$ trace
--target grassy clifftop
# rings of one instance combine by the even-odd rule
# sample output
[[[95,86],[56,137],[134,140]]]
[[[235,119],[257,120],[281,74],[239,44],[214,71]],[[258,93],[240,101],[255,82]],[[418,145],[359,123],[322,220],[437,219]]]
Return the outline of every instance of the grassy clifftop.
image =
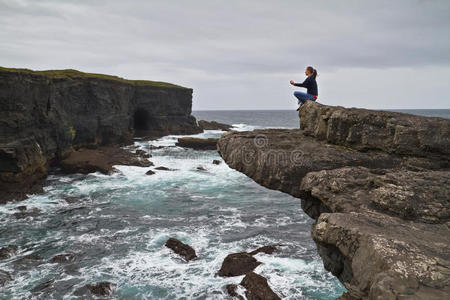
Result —
[[[130,80],[126,79],[116,76],[101,74],[93,73],[87,73],[81,72],[77,70],[72,69],[56,70],[50,70],[36,71],[28,69],[16,68],[6,68],[0,66],[0,71],[19,72],[40,75],[45,76],[51,78],[96,78],[112,80],[128,83],[140,86],[147,86],[162,87],[173,88],[186,89],[188,88],[177,85],[165,82],[144,80]]]

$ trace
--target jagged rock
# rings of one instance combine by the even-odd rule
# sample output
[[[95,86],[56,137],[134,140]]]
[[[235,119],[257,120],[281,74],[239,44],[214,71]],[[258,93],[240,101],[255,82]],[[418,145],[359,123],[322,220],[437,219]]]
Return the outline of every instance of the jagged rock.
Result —
[[[282,300],[278,295],[274,293],[268,284],[266,278],[253,272],[250,272],[244,277],[240,284],[246,288],[246,292],[245,293],[248,300]]]
[[[209,121],[201,120],[197,122],[201,128],[205,130],[216,130],[229,131],[232,127],[232,126],[227,124],[221,123],[214,121]]]
[[[197,256],[194,249],[190,246],[186,244],[185,244],[178,240],[170,237],[164,245],[172,250],[177,254],[185,258],[186,261],[189,261],[197,257]]]
[[[152,175],[156,174],[154,171],[150,170],[149,170],[144,174],[148,175]]]
[[[57,255],[50,259],[50,262],[53,263],[65,263],[73,261],[75,258],[75,256],[74,255],[69,253],[70,254],[61,254]]]
[[[114,170],[113,165],[128,165],[146,167],[152,166],[153,163],[142,157],[136,154],[114,146],[106,146],[104,147],[100,147],[96,149],[81,149],[72,153],[65,159],[60,162],[63,171],[70,173],[90,173],[99,171],[104,174],[111,174]]]
[[[9,258],[15,255],[18,251],[18,246],[14,245],[9,245],[0,249],[0,260],[8,259]]]
[[[4,286],[7,282],[12,280],[12,277],[10,273],[6,271],[2,270],[0,270],[0,287]]]
[[[203,139],[201,138],[195,138],[187,137],[185,138],[179,138],[176,144],[176,146],[187,148],[191,148],[197,150],[216,150],[217,148],[217,143],[218,139],[214,138]]]
[[[218,165],[222,163],[222,161],[218,160],[213,160],[212,163],[216,165]]]
[[[232,297],[236,298],[240,300],[244,300],[244,297],[243,297],[237,293],[238,285],[234,284],[229,284],[225,286],[226,289],[228,294]]]
[[[202,132],[191,112],[192,100],[192,89],[185,88],[167,83],[146,81],[132,81],[113,76],[83,73],[75,70],[44,71],[34,72],[29,70],[0,68],[0,203],[23,199],[29,194],[42,192],[42,186],[46,178],[49,161],[64,159],[72,151],[81,147],[97,147],[101,145],[121,145],[133,143],[133,135],[156,137],[171,134],[193,134]]]
[[[318,222],[313,224],[312,235],[326,269],[332,272],[344,284],[348,291],[345,299],[445,299],[450,297],[450,287],[447,282],[450,277],[450,229],[450,188],[449,137],[450,119],[420,117],[383,111],[374,111],[325,106],[311,101],[302,106],[299,113],[303,130],[259,130],[251,132],[226,132],[218,142],[219,153],[229,166],[246,174],[262,185],[288,193],[302,199],[302,209]]]
[[[85,287],[93,294],[97,296],[110,296],[112,293],[114,285],[112,283],[108,282],[104,281],[106,282],[102,282],[91,284],[87,284]]]
[[[253,251],[249,252],[250,255],[255,255],[259,253],[272,254],[277,251],[277,246],[279,245],[268,245],[259,248]]]
[[[136,154],[143,158],[148,158],[153,157],[150,154],[143,150],[139,149],[135,151]]]
[[[218,273],[219,276],[225,277],[229,277],[243,275],[248,273],[252,271],[262,263],[257,261],[253,256],[245,252],[230,254],[224,259],[221,268]]]

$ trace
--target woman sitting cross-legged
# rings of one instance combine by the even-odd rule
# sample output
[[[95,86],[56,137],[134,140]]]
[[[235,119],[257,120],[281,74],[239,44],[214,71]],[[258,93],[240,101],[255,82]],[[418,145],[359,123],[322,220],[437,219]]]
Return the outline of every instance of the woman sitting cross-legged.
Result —
[[[317,83],[315,79],[317,75],[317,70],[315,70],[312,66],[308,66],[305,71],[305,75],[307,76],[303,83],[296,83],[292,80],[291,79],[290,84],[295,86],[307,88],[307,92],[306,93],[298,91],[294,91],[294,95],[298,100],[298,104],[301,105],[307,100],[311,100],[314,101],[317,99],[318,95],[318,90]],[[299,110],[300,106],[299,107],[297,110]]]

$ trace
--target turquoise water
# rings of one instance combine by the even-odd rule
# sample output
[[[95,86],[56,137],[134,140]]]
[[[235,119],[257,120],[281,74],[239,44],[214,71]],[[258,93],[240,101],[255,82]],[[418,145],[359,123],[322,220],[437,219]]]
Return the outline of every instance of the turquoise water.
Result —
[[[109,281],[115,284],[114,299],[229,299],[224,288],[226,284],[240,282],[244,276],[224,278],[215,276],[227,254],[252,250],[260,246],[271,244],[282,244],[281,251],[273,255],[258,254],[257,259],[263,263],[254,271],[265,276],[275,292],[285,299],[334,299],[344,291],[343,287],[323,266],[310,235],[311,219],[302,212],[299,200],[288,195],[263,188],[242,174],[231,169],[224,163],[215,166],[211,160],[220,158],[215,151],[197,151],[174,147],[177,136],[169,136],[153,142],[136,141],[135,145],[153,155],[151,159],[155,165],[178,169],[174,171],[156,171],[156,175],[148,176],[144,172],[155,168],[116,166],[119,172],[109,176],[97,173],[86,175],[63,175],[56,170],[48,177],[43,194],[30,196],[26,201],[0,206],[0,245],[16,244],[20,247],[18,255],[0,262],[0,269],[11,272],[13,279],[0,289],[0,299],[76,299],[75,292],[87,283]],[[186,263],[163,245],[169,237],[175,237],[189,244],[196,249],[199,259]],[[75,254],[74,261],[63,264],[48,263],[52,256],[64,253]],[[50,280],[50,286],[38,292],[30,292],[35,286]],[[219,131],[207,131],[198,137],[218,137],[223,133]],[[16,207],[26,204],[29,214],[19,215]],[[39,254],[39,259],[23,260],[28,254]],[[241,123],[236,128],[241,130],[255,128]],[[150,150],[150,146],[173,146]],[[208,171],[197,171],[197,166],[202,166]]]

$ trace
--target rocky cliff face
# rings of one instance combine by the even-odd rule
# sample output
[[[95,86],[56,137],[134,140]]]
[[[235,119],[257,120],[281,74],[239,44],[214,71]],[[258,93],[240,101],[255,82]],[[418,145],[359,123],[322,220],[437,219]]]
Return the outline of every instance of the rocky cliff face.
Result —
[[[312,228],[312,235],[326,268],[339,278],[349,291],[348,298],[365,299],[447,299],[450,295],[450,164],[449,160],[450,142],[450,120],[445,119],[420,117],[397,113],[327,106],[309,101],[300,108],[301,130],[256,130],[252,132],[232,132],[224,134],[218,144],[219,153],[231,167],[245,174],[266,187],[283,191],[301,199],[303,210],[316,221]]]
[[[146,81],[132,81],[112,76],[83,73],[73,70],[33,72],[29,70],[0,68],[0,203],[13,199],[22,199],[26,193],[40,191],[49,161],[62,158],[75,149],[81,147],[96,147],[100,145],[121,144],[130,143],[134,135],[159,136],[170,134],[186,134],[197,133],[202,131],[191,114],[192,90],[167,83]]]

